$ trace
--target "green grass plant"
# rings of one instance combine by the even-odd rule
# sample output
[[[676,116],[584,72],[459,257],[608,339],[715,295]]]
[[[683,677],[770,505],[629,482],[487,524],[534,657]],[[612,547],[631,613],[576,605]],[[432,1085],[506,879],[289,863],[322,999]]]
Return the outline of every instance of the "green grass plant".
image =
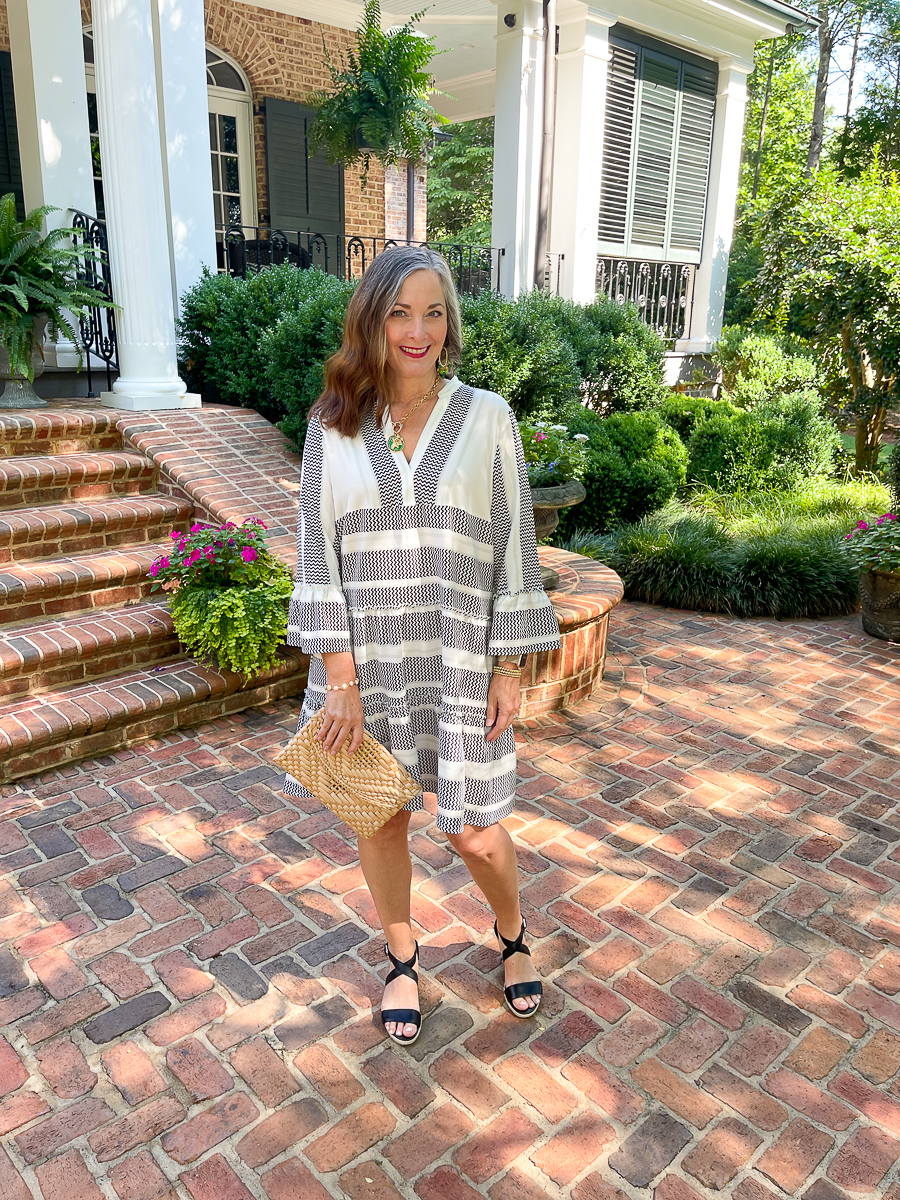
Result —
[[[622,575],[627,598],[698,611],[724,612],[739,617],[773,617],[782,619],[831,616],[854,611],[858,605],[858,567],[844,538],[853,523],[886,511],[888,492],[881,484],[865,480],[842,483],[816,479],[793,492],[716,492],[709,488],[695,495],[688,504],[675,502],[635,523],[621,525],[604,536],[577,530],[560,546],[602,560]]]

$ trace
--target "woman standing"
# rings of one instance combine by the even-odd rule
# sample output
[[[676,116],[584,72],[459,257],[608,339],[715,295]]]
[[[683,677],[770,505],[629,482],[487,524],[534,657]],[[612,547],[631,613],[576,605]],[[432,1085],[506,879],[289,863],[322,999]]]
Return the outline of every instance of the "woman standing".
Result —
[[[365,726],[437,800],[437,824],[463,859],[494,912],[504,963],[507,1005],[517,1017],[532,1017],[540,1004],[541,986],[524,941],[514,845],[500,822],[511,813],[517,779],[512,722],[519,708],[519,679],[524,654],[559,647],[558,623],[541,584],[530,496],[517,424],[504,399],[439,374],[462,348],[459,306],[449,269],[439,254],[423,248],[394,247],[378,257],[362,279],[347,309],[342,348],[325,364],[325,387],[311,414],[304,454],[298,530],[298,564],[287,641],[311,654],[310,677],[300,725],[325,706],[321,737],[328,751],[359,748]],[[384,930],[390,962],[381,1013],[388,1035],[399,1044],[412,1044],[421,1029],[416,968],[419,950],[410,923],[411,864],[407,840],[410,812],[423,808],[421,795],[369,839],[358,840],[360,863]],[[284,789],[288,795],[309,795],[289,776]]]

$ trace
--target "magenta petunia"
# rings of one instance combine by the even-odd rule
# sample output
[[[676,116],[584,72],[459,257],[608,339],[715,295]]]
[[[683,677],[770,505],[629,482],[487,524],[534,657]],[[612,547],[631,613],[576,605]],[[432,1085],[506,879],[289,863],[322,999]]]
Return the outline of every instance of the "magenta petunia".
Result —
[[[255,561],[258,557],[257,551],[251,547],[244,547],[241,552],[241,556],[245,562],[249,563]]]
[[[161,563],[162,562],[158,561],[153,563],[149,569],[149,573],[151,577],[156,577],[161,567]]]

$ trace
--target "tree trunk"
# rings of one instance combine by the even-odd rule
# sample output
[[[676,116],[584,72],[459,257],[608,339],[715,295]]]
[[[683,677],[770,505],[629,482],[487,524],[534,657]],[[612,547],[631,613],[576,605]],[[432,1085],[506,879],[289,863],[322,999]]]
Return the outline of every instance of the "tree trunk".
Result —
[[[824,138],[829,69],[833,47],[833,40],[827,4],[820,2],[817,7],[821,23],[818,30],[818,45],[819,49],[813,114],[806,169],[807,175],[815,174],[819,167]]]

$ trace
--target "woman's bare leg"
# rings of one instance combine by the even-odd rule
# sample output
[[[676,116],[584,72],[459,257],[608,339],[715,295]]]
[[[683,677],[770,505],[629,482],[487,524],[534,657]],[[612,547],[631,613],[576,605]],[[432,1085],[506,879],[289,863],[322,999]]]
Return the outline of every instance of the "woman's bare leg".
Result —
[[[514,940],[520,932],[522,920],[519,899],[517,862],[513,842],[505,828],[497,824],[484,828],[466,825],[460,835],[447,835],[450,842],[459,853],[495,914],[499,931],[507,940]],[[539,977],[530,957],[523,954],[515,954],[505,962],[505,985],[534,981]],[[520,997],[512,1003],[519,1011],[526,1012],[538,1003],[538,997]]]
[[[392,953],[403,962],[409,960],[415,952],[415,939],[411,930],[410,901],[412,871],[408,845],[409,812],[401,811],[390,820],[370,839],[358,838],[359,861],[382,925],[386,940]],[[400,976],[386,987],[382,1003],[382,1009],[418,1007],[418,993],[415,983],[407,976]],[[411,1024],[400,1025],[389,1021],[387,1031],[403,1037],[413,1037],[417,1028]]]

